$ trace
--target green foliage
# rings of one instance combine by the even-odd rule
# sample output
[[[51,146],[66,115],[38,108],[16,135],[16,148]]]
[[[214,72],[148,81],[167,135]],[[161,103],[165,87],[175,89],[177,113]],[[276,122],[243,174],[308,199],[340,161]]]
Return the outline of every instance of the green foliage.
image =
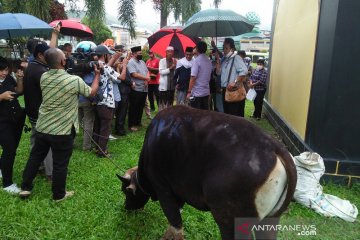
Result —
[[[201,10],[201,0],[190,0],[176,1],[174,0],[171,6],[172,10],[174,13],[175,20],[179,20],[183,23],[184,23],[195,13]]]
[[[103,22],[105,18],[105,9],[104,0],[85,0],[85,6],[87,10],[86,13],[86,18],[87,16],[90,23],[90,25],[95,25],[96,22]]]
[[[84,17],[81,22],[90,27],[90,28],[93,32],[94,33],[93,40],[97,45],[105,41],[106,39],[113,38],[111,30],[102,22],[98,22],[90,21],[88,17]]]
[[[118,19],[122,25],[128,27],[130,34],[131,38],[135,38],[136,37],[136,33],[135,29],[136,25],[136,19],[135,4],[135,0],[119,0],[118,17]]]
[[[27,1],[21,0],[1,0],[1,12],[22,13],[26,13],[34,16],[46,22],[49,22],[56,19],[67,19],[66,15],[64,11],[64,5],[56,1],[50,0],[25,0]]]
[[[16,13],[25,12],[26,8],[25,9],[26,4],[24,3],[27,1],[23,0],[2,0],[1,3],[2,10],[3,12],[7,12]]]
[[[35,16],[41,19],[46,22],[49,22],[51,18],[50,17],[50,8],[52,1],[53,0],[27,0],[26,3],[26,12],[31,15]]]

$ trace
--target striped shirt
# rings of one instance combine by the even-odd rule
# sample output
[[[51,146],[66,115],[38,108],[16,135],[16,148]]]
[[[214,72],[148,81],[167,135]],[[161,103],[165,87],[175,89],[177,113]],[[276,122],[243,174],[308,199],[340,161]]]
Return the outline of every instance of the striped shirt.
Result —
[[[50,69],[49,71],[43,74],[40,81],[40,85],[42,92],[42,98],[43,100],[39,110],[39,115],[36,127],[37,131],[43,133],[53,135],[70,135],[73,125],[78,132],[78,94],[82,95],[86,97],[90,96],[91,89],[80,77],[68,74],[64,69]]]

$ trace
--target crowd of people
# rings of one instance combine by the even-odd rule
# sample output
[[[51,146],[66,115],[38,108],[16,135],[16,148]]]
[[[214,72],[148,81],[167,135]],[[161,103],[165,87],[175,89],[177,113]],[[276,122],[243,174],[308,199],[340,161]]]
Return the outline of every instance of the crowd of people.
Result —
[[[144,110],[149,119],[156,110],[161,111],[176,104],[186,104],[194,108],[217,111],[237,116],[244,117],[245,100],[230,103],[225,101],[225,90],[243,84],[247,89],[252,88],[256,91],[257,95],[254,101],[255,111],[251,117],[260,120],[264,95],[266,91],[267,72],[261,59],[257,63],[256,69],[252,69],[249,59],[244,55],[244,51],[236,51],[234,41],[230,38],[225,39],[222,53],[218,50],[212,41],[210,54],[207,44],[201,40],[195,47],[186,47],[184,57],[180,59],[174,58],[174,47],[168,46],[166,50],[166,57],[158,59],[150,49],[149,58],[145,63],[140,45],[127,51],[123,45],[116,45],[111,49],[101,44],[88,55],[88,61],[79,63],[72,57],[72,44],[65,44],[60,50],[56,45],[60,25],[54,29],[50,44],[36,40],[29,40],[27,47],[31,55],[26,62],[22,62],[18,67],[12,67],[5,58],[0,57],[0,144],[3,149],[0,162],[0,175],[3,181],[3,189],[9,193],[18,194],[23,198],[28,198],[31,194],[34,179],[40,168],[44,169],[48,181],[52,182],[53,200],[60,201],[74,195],[73,191],[66,191],[67,168],[72,154],[74,139],[81,126],[83,130],[83,151],[92,151],[100,157],[110,157],[108,150],[108,142],[111,135],[123,136],[130,132],[137,132],[142,125],[142,119]],[[26,114],[31,125],[31,151],[23,173],[23,180],[20,189],[12,180],[13,166],[25,121]],[[23,94],[25,102],[25,111],[21,108],[17,97]],[[128,125],[126,129],[125,123],[126,116]]]

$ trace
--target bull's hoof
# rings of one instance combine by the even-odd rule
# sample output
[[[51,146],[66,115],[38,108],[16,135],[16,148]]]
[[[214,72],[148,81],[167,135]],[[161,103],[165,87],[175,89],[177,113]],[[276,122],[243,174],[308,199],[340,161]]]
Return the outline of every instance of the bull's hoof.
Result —
[[[169,226],[163,237],[159,240],[184,240],[184,235],[183,228],[178,229],[172,226]]]

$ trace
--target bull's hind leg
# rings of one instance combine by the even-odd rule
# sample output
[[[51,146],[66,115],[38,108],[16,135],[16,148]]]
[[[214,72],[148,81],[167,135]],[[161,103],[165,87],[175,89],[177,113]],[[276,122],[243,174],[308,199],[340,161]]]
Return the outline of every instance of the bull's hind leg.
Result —
[[[184,239],[184,235],[183,231],[181,214],[180,213],[180,209],[183,205],[183,203],[179,203],[175,197],[173,195],[169,194],[160,194],[162,195],[158,195],[158,198],[162,209],[170,225],[161,240],[182,240]]]
[[[253,208],[249,206],[250,207],[238,208],[231,208],[225,209],[211,210],[213,216],[220,230],[222,240],[231,240],[235,239],[235,232],[238,239],[252,239],[252,233],[251,231],[252,225],[247,223],[242,224],[235,226],[235,218],[248,218],[252,217],[257,216],[257,212]]]

